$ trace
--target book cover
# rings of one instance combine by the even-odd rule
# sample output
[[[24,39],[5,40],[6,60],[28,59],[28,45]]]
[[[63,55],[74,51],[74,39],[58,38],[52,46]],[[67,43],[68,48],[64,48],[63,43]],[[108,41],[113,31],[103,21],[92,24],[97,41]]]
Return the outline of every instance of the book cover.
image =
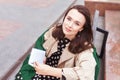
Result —
[[[43,61],[45,57],[45,51],[34,48],[32,48],[32,50],[30,54],[30,57],[28,62],[29,66],[30,64],[32,67],[34,62],[43,63]]]

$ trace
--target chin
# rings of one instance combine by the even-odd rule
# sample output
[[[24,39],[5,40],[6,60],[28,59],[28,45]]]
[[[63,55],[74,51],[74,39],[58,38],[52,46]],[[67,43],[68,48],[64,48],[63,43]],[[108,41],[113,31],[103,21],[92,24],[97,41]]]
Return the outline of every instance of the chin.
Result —
[[[69,35],[69,32],[65,31],[62,32],[66,35]]]

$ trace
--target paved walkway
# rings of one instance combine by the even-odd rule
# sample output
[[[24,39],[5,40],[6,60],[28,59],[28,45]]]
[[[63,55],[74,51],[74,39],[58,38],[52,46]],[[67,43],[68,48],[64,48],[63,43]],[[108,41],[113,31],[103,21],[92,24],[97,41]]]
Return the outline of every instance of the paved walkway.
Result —
[[[35,18],[39,15],[40,15],[42,14],[38,14],[40,13],[39,9],[44,8],[49,8],[47,7],[51,6],[57,2],[56,0],[48,0],[50,1],[44,0],[31,0],[26,2],[26,0],[19,1],[13,0],[0,0],[0,5],[1,3],[0,10],[1,10],[0,13],[1,11],[0,16],[1,14],[0,19],[0,40],[2,40],[7,37],[11,35],[12,35],[12,33],[21,28],[25,27],[27,23],[28,24],[29,23],[30,25],[29,21],[32,23],[30,24],[35,24],[35,20],[36,21],[38,22],[40,17],[42,16],[40,16],[37,18]],[[43,13],[44,13],[43,11],[42,15]],[[37,11],[38,9],[38,12]]]

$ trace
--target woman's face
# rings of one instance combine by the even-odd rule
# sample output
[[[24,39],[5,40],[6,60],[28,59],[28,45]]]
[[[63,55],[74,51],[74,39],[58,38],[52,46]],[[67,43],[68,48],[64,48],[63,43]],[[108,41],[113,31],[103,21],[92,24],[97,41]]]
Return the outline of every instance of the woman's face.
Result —
[[[65,38],[66,37],[69,39],[73,39],[76,35],[78,32],[83,30],[83,26],[84,26],[86,20],[85,19],[84,15],[79,12],[75,9],[71,9],[68,13],[65,18],[62,26],[63,32],[65,34]]]

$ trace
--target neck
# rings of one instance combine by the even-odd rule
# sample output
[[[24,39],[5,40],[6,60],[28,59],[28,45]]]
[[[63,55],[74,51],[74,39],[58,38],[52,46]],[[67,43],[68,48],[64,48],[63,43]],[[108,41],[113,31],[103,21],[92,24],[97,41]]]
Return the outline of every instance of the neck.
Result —
[[[70,40],[74,39],[74,36],[64,36]]]

